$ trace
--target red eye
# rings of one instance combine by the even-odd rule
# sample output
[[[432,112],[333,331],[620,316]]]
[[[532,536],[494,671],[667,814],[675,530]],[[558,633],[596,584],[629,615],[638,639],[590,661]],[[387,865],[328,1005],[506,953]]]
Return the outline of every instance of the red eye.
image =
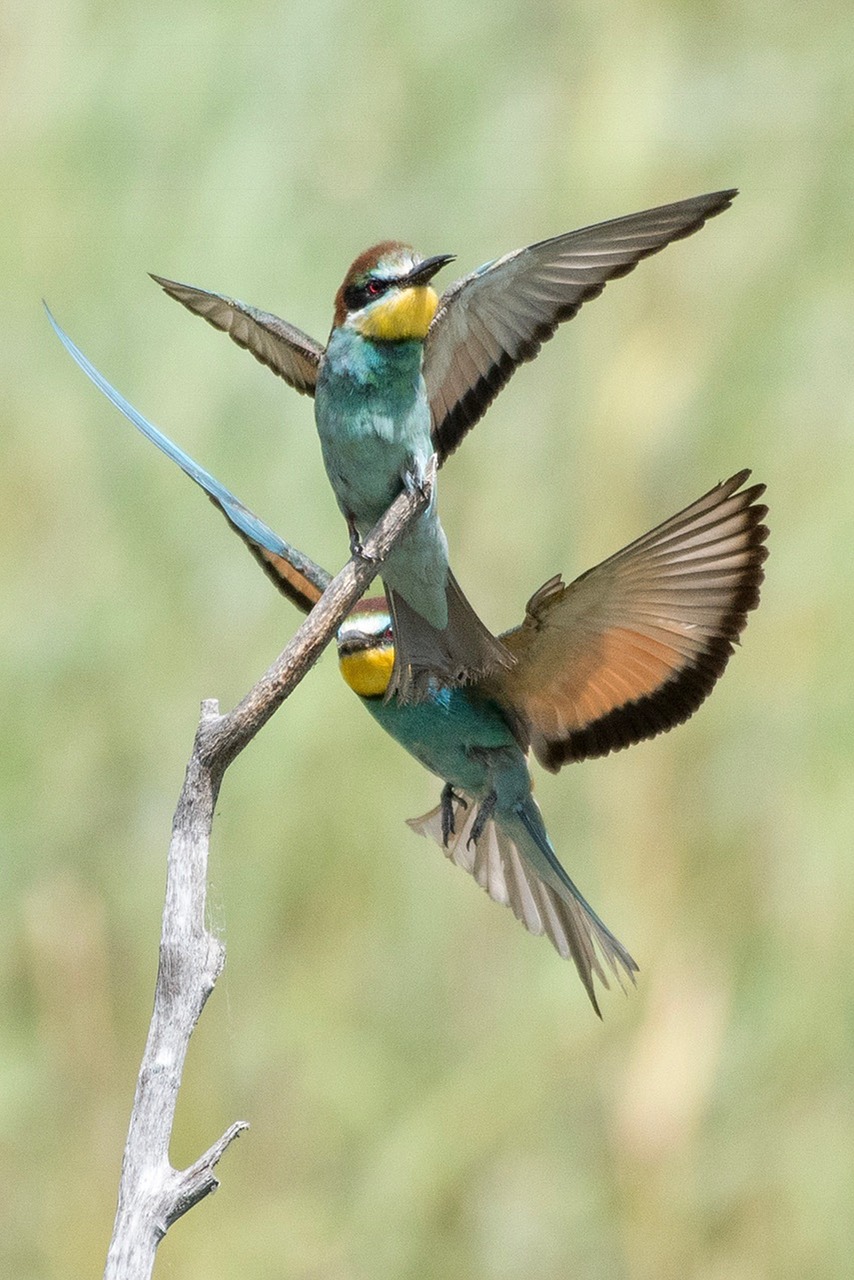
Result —
[[[374,297],[379,296],[383,291],[383,284],[377,280],[369,280],[366,286],[366,291],[369,296]]]

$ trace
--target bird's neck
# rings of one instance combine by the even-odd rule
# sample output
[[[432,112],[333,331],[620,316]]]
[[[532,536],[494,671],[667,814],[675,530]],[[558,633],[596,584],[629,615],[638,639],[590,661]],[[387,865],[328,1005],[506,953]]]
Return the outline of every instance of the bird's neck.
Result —
[[[409,386],[416,384],[420,378],[424,344],[418,340],[387,342],[370,339],[343,325],[332,329],[324,358],[327,373],[348,377],[363,383],[379,382],[387,386],[399,381]]]
[[[412,340],[423,341],[434,318],[439,302],[437,293],[428,285],[393,291],[351,320],[352,325],[363,337],[386,343],[408,342]]]

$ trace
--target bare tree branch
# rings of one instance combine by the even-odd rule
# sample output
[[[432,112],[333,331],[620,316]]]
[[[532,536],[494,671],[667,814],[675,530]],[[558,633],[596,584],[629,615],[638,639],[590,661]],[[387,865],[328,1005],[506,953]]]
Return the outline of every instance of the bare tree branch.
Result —
[[[152,1274],[156,1247],[174,1221],[218,1186],[214,1168],[233,1139],[248,1126],[237,1121],[189,1169],[175,1170],[168,1160],[177,1097],[190,1036],[225,963],[225,947],[207,928],[205,917],[207,863],[214,809],[225,770],[303,678],[378,571],[388,553],[430,501],[436,471],[434,457],[422,492],[401,493],[364,543],[364,556],[351,560],[334,579],[284,651],[236,708],[222,716],[215,701],[204,702],[173,824],[153,1014],[140,1069],[123,1160],[116,1217],[105,1269],[105,1280],[144,1280]]]

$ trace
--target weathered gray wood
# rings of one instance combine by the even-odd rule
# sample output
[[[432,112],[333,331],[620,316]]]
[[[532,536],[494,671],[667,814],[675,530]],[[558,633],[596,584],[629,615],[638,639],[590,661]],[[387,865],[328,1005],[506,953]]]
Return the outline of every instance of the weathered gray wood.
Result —
[[[175,1170],[169,1162],[169,1149],[178,1094],[190,1036],[225,963],[225,947],[207,928],[205,917],[209,841],[217,797],[224,772],[306,674],[380,568],[383,559],[429,502],[435,475],[435,458],[423,492],[401,494],[364,543],[364,556],[350,561],[339,573],[275,663],[233,711],[220,716],[216,701],[204,702],[173,825],[167,865],[167,880],[153,1014],[139,1073],[122,1167],[116,1218],[105,1270],[105,1280],[146,1280],[152,1274],[156,1247],[173,1222],[219,1185],[213,1170],[232,1140],[248,1126],[238,1120],[189,1169]]]

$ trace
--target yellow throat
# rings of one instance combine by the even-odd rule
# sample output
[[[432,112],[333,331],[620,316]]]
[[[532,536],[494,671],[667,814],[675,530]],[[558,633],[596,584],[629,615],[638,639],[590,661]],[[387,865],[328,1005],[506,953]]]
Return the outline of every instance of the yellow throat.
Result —
[[[394,341],[423,340],[435,315],[439,300],[436,291],[427,284],[393,292],[390,296],[375,303],[356,323],[358,332],[368,338],[380,341]]]
[[[394,649],[392,645],[384,645],[339,656],[339,666],[344,680],[359,696],[366,697],[382,696],[386,692],[391,676],[394,660]]]

